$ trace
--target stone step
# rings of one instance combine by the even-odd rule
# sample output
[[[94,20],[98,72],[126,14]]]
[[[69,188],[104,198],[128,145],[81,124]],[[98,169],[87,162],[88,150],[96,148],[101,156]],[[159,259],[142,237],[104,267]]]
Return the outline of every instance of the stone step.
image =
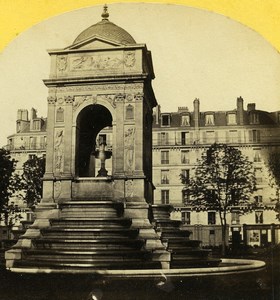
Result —
[[[62,211],[61,213],[61,217],[64,218],[70,217],[75,218],[81,218],[85,217],[92,218],[99,218],[97,217],[104,218],[115,218],[119,216],[118,212],[114,211],[90,211],[84,210],[86,211]]]
[[[87,200],[78,201],[72,200],[74,201],[67,201],[59,204],[59,207],[62,209],[73,208],[97,208],[99,209],[106,208],[123,209],[124,206],[123,203],[119,202],[107,201],[101,201],[91,200],[85,201]]]
[[[134,238],[138,236],[139,230],[135,229],[125,228],[113,228],[109,229],[105,228],[79,228],[81,227],[75,228],[69,228],[53,227],[49,227],[51,228],[41,229],[41,233],[44,238],[62,238],[60,237],[67,238],[85,238],[92,239],[97,238],[101,239],[108,238],[117,238],[121,239],[128,238]]]
[[[114,218],[116,217],[109,218],[99,217],[91,218],[85,217],[81,218],[77,218],[63,217],[65,218],[54,219],[50,219],[50,222],[51,226],[59,226],[66,227],[70,226],[77,227],[84,226],[96,228],[102,228],[107,227],[105,228],[114,227],[122,228],[125,227],[130,227],[132,223],[131,219],[127,218]]]
[[[182,243],[182,240],[172,242],[171,239],[167,239],[166,241],[163,239],[162,240],[163,242],[168,242],[168,246],[171,248],[175,250],[183,248],[199,248],[201,244],[201,241],[197,240],[184,240]]]
[[[97,262],[90,261],[86,262],[86,261],[82,262],[68,261],[54,261],[42,260],[28,261],[30,260],[16,261],[14,268],[25,268],[37,270],[40,269],[53,269],[60,270],[71,269],[71,271],[88,270],[111,269],[111,270],[116,269],[160,269],[161,267],[159,262],[140,260],[133,259],[125,261],[117,260],[119,261],[95,261]]]
[[[86,261],[113,261],[118,259],[123,260],[128,260],[133,258],[139,260],[145,259],[149,260],[152,256],[151,252],[139,250],[131,250],[127,251],[122,250],[114,251],[110,250],[104,251],[98,250],[100,251],[78,250],[80,249],[72,250],[61,250],[63,249],[55,250],[48,250],[37,249],[33,250],[28,250],[24,251],[24,258],[30,260],[42,260],[40,259],[49,260],[61,260],[59,261],[68,260],[72,260],[76,262],[79,261],[81,262]]]
[[[183,231],[179,230],[175,231],[176,230],[172,231],[174,230],[170,231],[162,231],[161,236],[162,239],[169,238],[174,238],[181,237],[185,239],[189,239],[190,233],[189,231]]]
[[[181,226],[182,222],[177,220],[156,220],[155,225],[157,229],[162,229],[175,228],[179,228]]]
[[[120,249],[124,250],[127,249],[140,249],[145,245],[145,241],[141,239],[123,239],[115,238],[117,239],[109,238],[111,239],[106,238],[102,239],[81,239],[83,238],[75,239],[61,239],[63,238],[51,239],[42,238],[40,239],[36,239],[32,241],[33,244],[36,249],[78,249],[76,248],[92,250],[112,249],[111,250]]]
[[[178,238],[174,237],[176,238],[168,238],[168,247],[172,249],[184,247],[199,247],[201,242],[200,241],[192,240],[188,240],[184,238]]]

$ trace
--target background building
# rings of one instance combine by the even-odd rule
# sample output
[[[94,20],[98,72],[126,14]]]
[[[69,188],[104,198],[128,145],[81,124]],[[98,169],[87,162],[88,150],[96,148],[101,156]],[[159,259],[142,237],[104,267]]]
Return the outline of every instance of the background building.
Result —
[[[243,98],[238,97],[236,108],[230,111],[200,111],[200,101],[196,98],[193,103],[194,107],[192,111],[185,107],[179,107],[177,112],[161,112],[159,105],[154,112],[153,129],[153,183],[156,188],[154,192],[154,204],[170,204],[174,206],[173,218],[182,220],[193,233],[193,239],[201,239],[204,246],[218,246],[221,241],[221,232],[217,211],[197,211],[189,205],[183,191],[184,185],[181,180],[180,174],[184,174],[186,178],[192,176],[198,160],[206,149],[215,142],[228,144],[238,148],[253,162],[257,181],[257,190],[252,196],[259,204],[259,209],[245,213],[239,207],[233,208],[228,216],[229,232],[229,240],[238,242],[243,239],[248,245],[259,246],[280,242],[280,231],[277,225],[271,226],[278,223],[274,209],[275,190],[270,186],[267,164],[267,159],[270,152],[280,150],[280,111],[270,112],[257,110],[255,103],[249,103],[245,110]],[[32,155],[44,155],[46,144],[46,119],[37,117],[36,112],[33,108],[29,119],[27,110],[18,110],[17,132],[8,137],[8,148],[11,152],[12,157],[18,160],[19,171],[24,162]],[[97,149],[100,144],[105,142],[110,150],[112,146],[112,133],[109,127],[102,130],[97,139],[96,143]],[[106,168],[110,176],[112,166],[111,159],[106,161]],[[97,159],[95,175],[97,174],[101,163]]]
[[[154,198],[155,204],[172,204],[175,208],[173,218],[182,218],[186,226],[192,230],[194,239],[201,239],[205,245],[215,246],[220,244],[221,236],[218,213],[214,211],[195,211],[193,207],[189,206],[183,190],[184,186],[179,175],[184,174],[185,178],[191,177],[198,160],[206,149],[215,142],[220,143],[225,143],[240,149],[254,164],[257,183],[257,190],[252,196],[259,204],[259,209],[242,215],[240,208],[236,207],[228,217],[230,239],[245,239],[248,244],[260,246],[280,239],[279,231],[275,231],[276,237],[272,237],[271,229],[266,224],[277,223],[274,207],[275,191],[269,184],[268,170],[266,165],[268,154],[273,151],[280,150],[280,112],[269,112],[257,110],[255,103],[250,103],[244,110],[244,102],[241,97],[237,99],[237,107],[230,111],[200,111],[200,101],[195,98],[192,112],[186,107],[179,107],[177,112],[171,113],[162,113],[158,105],[154,115],[153,140],[153,182],[156,187]],[[252,225],[243,233],[243,223]]]

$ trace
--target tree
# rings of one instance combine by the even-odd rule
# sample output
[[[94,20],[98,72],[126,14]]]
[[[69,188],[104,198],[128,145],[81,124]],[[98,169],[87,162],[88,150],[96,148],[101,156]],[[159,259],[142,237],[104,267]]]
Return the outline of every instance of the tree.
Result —
[[[275,188],[276,192],[276,202],[275,209],[277,213],[277,217],[280,221],[280,153],[275,151],[276,152],[273,152],[269,153],[268,158],[268,164],[270,179],[271,179],[270,182],[271,186]]]
[[[0,210],[1,220],[4,220],[5,225],[11,227],[14,225],[15,221],[21,218],[20,211],[19,207],[12,202],[10,204],[9,201],[10,197],[17,191],[20,189],[19,179],[19,175],[15,173],[16,165],[17,161],[11,158],[9,151],[3,148],[0,148]]]
[[[25,193],[24,198],[26,200],[28,207],[33,208],[39,202],[42,197],[42,178],[45,172],[45,159],[46,158],[42,157],[33,156],[33,157],[29,159],[23,164],[22,185],[22,189],[23,189]]]
[[[227,223],[226,216],[232,207],[242,204],[248,204],[250,200],[250,195],[255,189],[256,181],[253,167],[251,162],[236,148],[223,144],[213,143],[203,154],[201,160],[198,161],[198,165],[195,169],[194,177],[189,180],[186,184],[184,190],[185,193],[190,196],[190,203],[199,209],[212,209],[218,212],[221,224],[222,232],[222,251],[225,255],[226,245],[226,237]],[[181,176],[182,180],[186,179]]]

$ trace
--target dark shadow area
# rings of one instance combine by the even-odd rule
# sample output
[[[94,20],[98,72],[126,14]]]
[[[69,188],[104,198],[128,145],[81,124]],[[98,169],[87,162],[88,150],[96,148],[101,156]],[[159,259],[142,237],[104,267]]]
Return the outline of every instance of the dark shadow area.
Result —
[[[83,177],[93,176],[94,175],[91,170],[91,156],[95,150],[96,144],[96,138],[99,132],[104,128],[112,125],[112,118],[111,114],[108,109],[101,105],[96,104],[85,107],[79,114],[77,120],[77,159],[76,166],[78,170],[78,176]]]

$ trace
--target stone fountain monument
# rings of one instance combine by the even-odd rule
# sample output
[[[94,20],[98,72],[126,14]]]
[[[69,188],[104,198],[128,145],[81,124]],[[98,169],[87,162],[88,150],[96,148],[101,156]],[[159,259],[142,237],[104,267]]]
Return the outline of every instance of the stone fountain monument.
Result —
[[[48,88],[48,109],[46,171],[43,180],[43,198],[35,210],[36,220],[12,249],[5,253],[7,269],[17,272],[57,272],[88,273],[100,270],[152,270],[196,266],[217,266],[220,260],[209,258],[209,252],[200,248],[199,241],[189,240],[189,232],[180,229],[180,222],[170,220],[170,206],[153,206],[152,159],[152,110],[157,104],[151,83],[154,75],[151,53],[144,44],[137,44],[130,34],[110,21],[106,5],[101,21],[84,30],[68,48],[49,50],[51,60],[50,77],[43,81]],[[107,149],[105,143],[96,144],[97,136],[105,128],[110,128],[113,136],[112,151]],[[109,176],[106,168],[106,159],[111,159],[112,170]],[[101,161],[101,167],[98,174],[94,174],[97,159]]]

